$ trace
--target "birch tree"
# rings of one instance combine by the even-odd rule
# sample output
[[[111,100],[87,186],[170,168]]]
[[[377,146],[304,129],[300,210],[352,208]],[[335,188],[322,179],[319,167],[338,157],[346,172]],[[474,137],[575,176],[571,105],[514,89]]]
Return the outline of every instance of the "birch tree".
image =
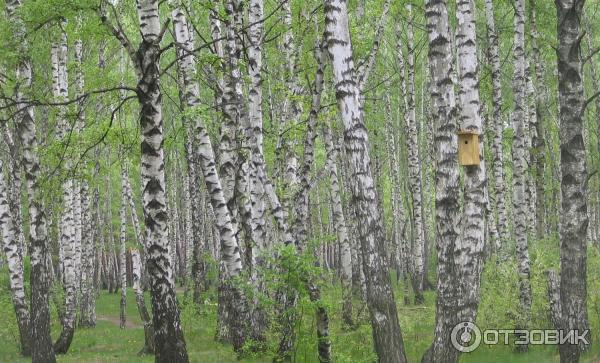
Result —
[[[545,69],[540,55],[539,34],[536,17],[536,0],[530,0],[531,51],[532,59],[535,69],[535,112],[536,122],[533,126],[533,130],[531,160],[531,165],[534,170],[533,174],[534,176],[536,200],[535,207],[536,224],[535,226],[537,240],[542,239],[545,234],[545,227],[546,223],[545,216],[546,212],[544,186],[544,178],[546,146],[544,126],[548,116],[548,110],[546,106],[549,99],[547,88],[544,83],[544,73]]]
[[[232,222],[232,216],[227,204],[221,184],[221,180],[217,172],[214,153],[207,131],[200,117],[194,117],[194,128],[195,140],[198,146],[196,152],[200,162],[200,166],[209,195],[215,218],[215,223],[218,231],[221,248],[221,259],[225,265],[227,274],[231,278],[239,275],[242,269],[242,263],[236,230]],[[175,35],[178,46],[187,51],[180,58],[180,66],[185,89],[185,103],[192,115],[200,106],[200,90],[199,85],[195,79],[195,58],[190,50],[194,48],[190,40],[189,31],[182,10],[176,9],[173,16],[176,27]],[[236,349],[240,349],[244,343],[243,332],[238,330],[234,332],[232,341]],[[239,304],[232,302],[233,309],[242,308],[238,300]]]
[[[16,94],[17,123],[19,127],[19,136],[22,147],[22,157],[21,162],[23,166],[29,203],[30,233],[29,233],[31,261],[31,318],[30,322],[32,347],[32,359],[33,363],[44,362],[55,362],[54,348],[50,337],[50,320],[48,298],[48,290],[49,286],[47,258],[49,249],[48,244],[46,217],[41,202],[41,198],[38,181],[40,177],[40,168],[37,150],[36,126],[33,107],[29,104],[27,99],[32,87],[32,62],[30,58],[25,25],[19,11],[22,5],[21,0],[11,0],[6,2],[6,9],[12,32],[14,42],[17,46],[17,64],[16,75],[17,83],[21,85]]]
[[[63,252],[64,275],[63,279],[65,294],[65,315],[62,321],[63,328],[55,346],[56,353],[63,354],[67,352],[73,338],[76,321],[76,303],[78,288],[76,274],[78,268],[76,247],[77,239],[77,224],[76,215],[78,207],[77,200],[80,194],[76,190],[75,180],[68,177],[62,184],[63,194],[63,210],[60,223],[60,246]],[[52,52],[53,94],[56,102],[64,102],[68,100],[67,57],[67,38],[65,33],[61,32],[60,41],[52,44]],[[57,139],[63,141],[67,136],[69,132],[68,122],[66,118],[66,107],[60,105],[57,116]]]
[[[460,208],[459,175],[457,167],[457,112],[453,78],[452,41],[449,24],[447,1],[427,0],[426,5],[426,14],[429,49],[428,53],[431,82],[433,117],[435,128],[435,160],[436,168],[435,209],[437,236],[438,270],[435,335],[433,343],[423,357],[422,362],[455,362],[458,358],[458,352],[450,343],[450,333],[456,322],[455,314],[449,314],[444,304],[449,304],[448,308],[456,307],[457,302],[455,296],[454,282],[454,261],[455,251],[460,242]]]
[[[90,204],[90,193],[88,181],[84,179],[81,182],[80,190],[81,204],[81,259],[80,263],[81,269],[80,287],[81,295],[79,325],[85,327],[94,327],[96,323],[95,305],[96,293],[94,290],[94,283],[93,279],[94,271],[95,236],[93,225],[93,217]],[[85,82],[83,72],[83,42],[79,37],[75,42],[74,46],[75,60],[75,78],[76,98],[83,97]],[[85,127],[85,106],[81,100],[77,105],[77,115],[76,130],[79,134]],[[79,24],[82,19],[78,19]]]
[[[124,329],[126,325],[126,300],[127,284],[126,261],[126,248],[127,230],[126,201],[127,197],[126,188],[126,174],[124,171],[124,167],[122,167],[121,178],[121,196],[119,212],[120,227],[119,242],[120,240],[119,249],[119,263],[120,285],[121,294],[120,297],[120,328]]]
[[[494,179],[494,189],[495,193],[494,198],[497,216],[497,225],[500,238],[499,243],[506,243],[509,239],[509,233],[506,206],[503,154],[503,144],[502,140],[504,120],[502,113],[503,103],[501,81],[501,70],[498,40],[498,35],[496,29],[494,15],[494,9],[492,0],[486,0],[485,5],[485,10],[488,42],[489,41],[488,57],[491,67],[492,88],[493,90],[492,97],[493,109],[492,118],[490,122],[494,131],[491,148],[492,154],[492,163]],[[495,246],[497,250],[501,246]]]
[[[251,0],[248,8],[249,36],[250,46],[248,50],[248,71],[250,78],[248,97],[248,132],[249,142],[251,146],[249,168],[249,182],[250,222],[252,243],[249,247],[251,256],[249,265],[252,282],[256,289],[256,293],[260,293],[264,288],[263,283],[259,280],[257,268],[263,265],[264,254],[266,249],[266,230],[267,226],[265,216],[264,188],[258,177],[258,171],[264,158],[263,151],[263,113],[262,109],[263,97],[262,85],[263,81],[262,70],[264,25],[263,27],[264,5],[262,0]],[[266,318],[265,313],[258,305],[258,298],[254,296],[250,328],[252,340],[261,342],[265,341]]]
[[[332,64],[333,76],[339,112],[344,126],[345,145],[353,180],[352,193],[356,208],[360,241],[367,284],[367,301],[370,313],[375,349],[381,362],[405,362],[406,358],[387,264],[384,257],[383,244],[383,234],[369,154],[369,141],[360,106],[360,96],[354,73],[354,64],[352,58],[352,48],[348,25],[348,11],[346,2],[335,0],[325,0],[325,39]]]
[[[587,245],[586,241],[588,224],[587,205],[587,181],[586,150],[583,135],[583,117],[586,105],[582,76],[582,63],[580,49],[580,42],[583,32],[581,24],[584,0],[557,0],[555,4],[557,12],[557,35],[558,47],[557,51],[559,99],[561,168],[562,175],[561,186],[562,196],[560,234],[560,283],[554,290],[559,289],[559,303],[557,309],[551,310],[556,328],[565,331],[576,330],[580,335],[590,328],[587,315],[586,261]],[[585,343],[579,341],[579,345],[566,343],[559,346],[560,362],[578,362],[580,358],[580,351],[588,348]]]
[[[337,151],[334,146],[329,125],[323,125],[323,137],[327,154],[326,166],[329,172],[330,178],[330,187],[333,221],[340,246],[341,274],[343,298],[342,317],[345,324],[349,326],[353,326],[352,307],[352,258],[350,242],[343,207],[341,196],[340,183],[338,173],[337,162],[338,158]]]
[[[145,344],[140,353],[147,354],[151,354],[155,352],[154,331],[151,319],[146,307],[144,297],[144,293],[141,284],[142,265],[139,251],[136,249],[131,249],[133,284],[133,289],[136,296],[136,302],[140,316],[144,326]]]
[[[429,58],[433,84],[432,96],[437,126],[436,138],[437,156],[436,216],[438,227],[438,294],[436,308],[436,326],[433,344],[423,358],[423,362],[457,362],[459,351],[451,344],[451,332],[459,322],[475,322],[477,315],[484,240],[485,184],[485,165],[482,154],[483,146],[480,138],[479,164],[465,167],[464,208],[462,212],[462,229],[458,225],[460,209],[448,211],[447,207],[458,207],[458,172],[456,164],[457,140],[456,131],[458,124],[463,129],[479,134],[482,129],[482,123],[478,85],[479,84],[475,24],[475,5],[473,0],[457,1],[457,26],[456,39],[459,89],[458,98],[460,105],[457,116],[453,87],[451,62],[445,63],[451,56],[447,4],[443,2],[428,2],[426,10],[430,45]]]
[[[513,52],[515,64],[513,81],[514,107],[512,115],[512,123],[514,128],[513,159],[514,168],[513,175],[513,197],[517,266],[517,271],[519,279],[519,315],[517,324],[519,329],[525,329],[529,321],[531,308],[530,263],[528,249],[527,227],[526,176],[527,161],[525,154],[526,143],[525,128],[525,92],[526,88],[525,71],[525,27],[524,0],[515,0],[514,41]],[[527,349],[522,344],[519,349]]]
[[[174,287],[170,280],[173,271],[169,258],[169,242],[167,238],[167,228],[168,220],[164,166],[163,135],[163,126],[160,83],[160,43],[166,30],[166,26],[161,26],[157,0],[138,0],[136,4],[141,35],[141,41],[137,51],[120,28],[114,26],[107,16],[105,11],[101,11],[101,20],[119,41],[129,55],[134,66],[138,80],[136,92],[140,108],[140,123],[142,136],[141,149],[142,198],[146,229],[146,245],[148,253],[147,259],[153,310],[153,325],[155,330],[156,362],[188,362],[188,357],[179,316]]]
[[[31,356],[31,344],[30,319],[29,308],[26,301],[25,291],[23,257],[23,246],[19,244],[18,236],[15,229],[12,214],[10,210],[7,194],[7,188],[4,176],[4,164],[0,158],[0,227],[2,231],[3,248],[6,256],[10,280],[11,297],[17,319],[19,334],[21,354],[25,356]]]
[[[412,256],[413,261],[412,266],[412,284],[415,295],[415,304],[420,304],[424,303],[423,288],[425,276],[424,265],[424,255],[425,245],[422,212],[422,186],[421,159],[419,153],[419,144],[417,128],[415,97],[414,62],[414,36],[412,20],[412,6],[409,2],[406,6],[409,18],[407,29],[407,44],[408,50],[407,58],[408,80],[406,98],[406,120],[408,137],[407,138],[409,181],[412,203],[412,208],[413,212],[411,216],[412,228]]]

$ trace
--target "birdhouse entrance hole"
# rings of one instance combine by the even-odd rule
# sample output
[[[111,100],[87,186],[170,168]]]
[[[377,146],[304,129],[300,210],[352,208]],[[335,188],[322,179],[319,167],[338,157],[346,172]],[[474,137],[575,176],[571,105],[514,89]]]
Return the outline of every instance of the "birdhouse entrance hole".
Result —
[[[460,130],[458,133],[459,140],[458,147],[459,165],[464,166],[471,166],[480,164],[479,152],[479,133],[471,130]]]

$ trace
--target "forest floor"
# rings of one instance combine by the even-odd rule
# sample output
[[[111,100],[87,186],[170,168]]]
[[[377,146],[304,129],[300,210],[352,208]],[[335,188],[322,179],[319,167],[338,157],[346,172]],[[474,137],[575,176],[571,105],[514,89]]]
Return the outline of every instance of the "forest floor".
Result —
[[[110,294],[103,290],[97,301],[97,326],[92,329],[77,329],[69,353],[58,357],[58,362],[154,362],[153,356],[137,356],[144,339],[142,324],[138,316],[133,292],[127,291],[127,324],[125,329],[119,329],[119,306],[120,294]],[[202,299],[209,303],[196,307],[183,297],[183,289],[177,289],[181,307],[181,320],[191,362],[211,363],[230,362],[252,363],[257,362],[271,362],[272,358],[267,352],[238,360],[230,346],[215,342],[214,335],[216,328],[216,307],[214,296],[209,293]],[[487,264],[483,276],[481,291],[482,295],[477,323],[481,330],[493,328],[512,329],[516,311],[517,289],[514,260],[498,263],[494,260]],[[335,284],[322,291],[330,314],[332,345],[335,362],[374,362],[374,356],[367,311],[357,303],[356,310],[362,312],[357,320],[359,324],[356,329],[346,330],[341,326],[340,295],[339,285]],[[435,292],[426,291],[426,302],[423,306],[403,305],[403,286],[396,284],[396,292],[400,321],[407,356],[410,362],[418,362],[432,340],[435,320]],[[559,362],[558,349],[553,346],[531,346],[527,353],[516,353],[513,346],[498,345],[494,346],[482,345],[475,352],[462,355],[460,361],[478,363]],[[542,246],[531,251],[532,265],[532,285],[533,289],[532,328],[540,329],[549,328],[549,323],[544,271],[553,265],[547,261],[556,261],[557,251],[552,247],[546,248]],[[18,336],[14,313],[7,288],[8,280],[0,276],[0,358],[0,363],[24,362],[31,361],[18,356]],[[306,298],[299,303],[299,311],[302,321],[298,328],[298,344],[294,353],[296,362],[316,362],[315,332],[313,308]],[[588,301],[589,315],[592,332],[600,333],[600,254],[595,249],[588,254]],[[583,356],[582,363],[600,363],[600,341],[597,337],[593,350]],[[57,337],[60,331],[54,304],[52,310],[52,337]],[[269,344],[277,344],[276,331],[269,334]],[[6,272],[0,270],[0,275],[6,276]],[[147,304],[150,309],[150,300],[147,296]]]

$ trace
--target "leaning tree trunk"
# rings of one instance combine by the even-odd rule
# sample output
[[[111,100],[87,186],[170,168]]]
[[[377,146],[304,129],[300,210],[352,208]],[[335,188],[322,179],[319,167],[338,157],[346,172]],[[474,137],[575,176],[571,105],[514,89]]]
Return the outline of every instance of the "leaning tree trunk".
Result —
[[[219,176],[216,169],[215,158],[212,145],[206,129],[199,116],[195,121],[194,133],[197,145],[197,152],[207,189],[211,199],[211,203],[215,217],[216,227],[219,232],[219,238],[221,242],[222,253],[222,257],[225,261],[227,269],[232,276],[238,275],[241,271],[242,266],[236,236],[234,232],[229,211],[226,204]],[[182,57],[181,67],[183,74],[186,106],[192,111],[196,110],[200,105],[200,91],[198,83],[195,80],[196,73],[194,65],[195,59],[190,51],[187,57]],[[181,47],[187,43],[182,39],[176,38]],[[179,37],[180,32],[176,32],[176,37]]]
[[[435,195],[438,262],[438,273],[435,334],[433,343],[422,358],[423,363],[438,362],[457,362],[458,352],[451,344],[450,333],[458,319],[454,313],[457,309],[458,286],[455,277],[455,255],[460,244],[460,206],[459,173],[457,166],[457,114],[453,76],[452,43],[448,15],[447,1],[427,0],[426,5],[426,12],[429,47],[429,64],[431,79],[432,114],[436,131],[435,138],[436,191]]]
[[[574,330],[581,334],[590,329],[587,312],[586,265],[588,216],[587,211],[587,187],[588,175],[586,165],[586,153],[583,135],[585,107],[589,103],[584,100],[584,89],[581,71],[583,63],[580,54],[580,40],[583,35],[581,25],[584,0],[557,0],[557,35],[558,47],[557,51],[558,63],[561,169],[562,175],[561,187],[562,201],[560,231],[561,246],[560,257],[560,316],[555,316],[553,320],[559,323],[556,328],[566,332]],[[567,343],[559,345],[560,362],[578,362],[581,350],[589,348],[585,343],[571,344]]]
[[[212,207],[214,213],[216,226],[221,247],[221,259],[225,265],[228,278],[232,278],[240,274],[242,265],[236,230],[232,222],[232,216],[227,204],[224,192],[221,186],[221,180],[217,171],[213,149],[207,130],[200,117],[195,117],[194,135],[197,146],[196,151]],[[191,114],[200,107],[200,88],[196,79],[195,58],[192,51],[193,45],[190,39],[188,26],[176,26],[175,36],[179,46],[186,50],[185,55],[180,57],[180,66],[183,82],[185,88],[184,93],[185,103]],[[241,298],[241,292],[234,288],[231,304],[236,313],[243,310],[243,302]],[[232,331],[234,347],[238,351],[243,345],[243,331]],[[176,9],[173,16],[177,23],[187,24],[183,12]]]
[[[32,361],[36,363],[41,362],[47,363],[55,362],[54,350],[50,334],[50,320],[48,294],[49,290],[48,271],[51,267],[46,263],[49,251],[46,218],[41,204],[42,196],[38,183],[40,172],[39,158],[37,154],[38,145],[36,137],[36,126],[32,106],[28,103],[27,96],[32,90],[32,64],[29,54],[25,25],[18,12],[21,5],[21,0],[10,0],[6,2],[7,16],[11,23],[14,41],[17,45],[18,63],[15,80],[20,86],[16,94],[17,124],[19,128],[19,135],[22,147],[22,161],[27,188],[29,202],[31,273],[31,318],[30,322],[32,347]]]
[[[370,75],[375,63],[376,57],[382,41],[385,31],[385,26],[391,3],[391,0],[386,0],[383,4],[383,9],[376,26],[373,43],[365,59],[361,61],[356,72],[357,77],[356,81],[361,99],[361,107],[364,106],[364,101],[363,92],[367,84]]]
[[[3,162],[0,158],[0,226],[2,230],[2,236],[8,267],[11,296],[17,319],[22,356],[27,356],[31,355],[31,344],[30,319],[29,311],[25,296],[23,256],[23,247],[19,243],[18,236],[15,230],[12,217],[7,198],[7,190],[4,178]]]
[[[339,112],[344,125],[344,139],[352,176],[352,194],[356,209],[360,242],[362,250],[364,271],[367,283],[367,303],[369,308],[375,348],[380,361],[385,362],[405,362],[406,358],[387,263],[384,257],[383,233],[375,186],[371,170],[371,163],[369,153],[369,141],[360,106],[360,96],[356,82],[349,29],[347,2],[339,0],[325,0],[326,40],[330,57],[332,62],[333,76]]]
[[[531,308],[530,264],[528,251],[527,220],[528,207],[526,202],[527,170],[526,150],[525,107],[525,92],[526,88],[525,71],[525,44],[524,33],[525,29],[524,0],[516,0],[514,27],[514,51],[515,67],[513,80],[514,108],[512,115],[515,132],[513,147],[513,160],[514,165],[513,178],[513,197],[517,266],[519,281],[519,316],[517,324],[517,329],[526,329],[530,320]],[[527,345],[519,345],[520,350],[527,350]]]

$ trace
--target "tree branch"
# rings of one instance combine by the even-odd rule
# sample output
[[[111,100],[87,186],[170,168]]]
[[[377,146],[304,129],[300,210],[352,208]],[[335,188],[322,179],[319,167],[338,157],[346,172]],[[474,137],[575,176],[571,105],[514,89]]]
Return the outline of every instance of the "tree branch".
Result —
[[[104,7],[104,3],[103,1],[98,11],[98,14],[103,25],[110,31],[126,50],[130,57],[134,65],[138,70],[138,66],[136,60],[136,51],[123,29],[116,15],[116,11],[112,5],[111,6],[115,17],[117,22],[117,27],[109,20]]]
[[[600,91],[597,92],[591,96],[583,103],[581,111],[580,110],[582,116],[584,112],[591,102],[599,96],[600,96]]]
[[[377,53],[379,49],[382,38],[385,25],[390,6],[390,0],[386,0],[383,6],[382,14],[379,20],[375,34],[373,46],[370,51],[366,59],[362,61],[357,70],[358,80],[358,87],[361,94],[369,77],[369,75],[373,67]]]

